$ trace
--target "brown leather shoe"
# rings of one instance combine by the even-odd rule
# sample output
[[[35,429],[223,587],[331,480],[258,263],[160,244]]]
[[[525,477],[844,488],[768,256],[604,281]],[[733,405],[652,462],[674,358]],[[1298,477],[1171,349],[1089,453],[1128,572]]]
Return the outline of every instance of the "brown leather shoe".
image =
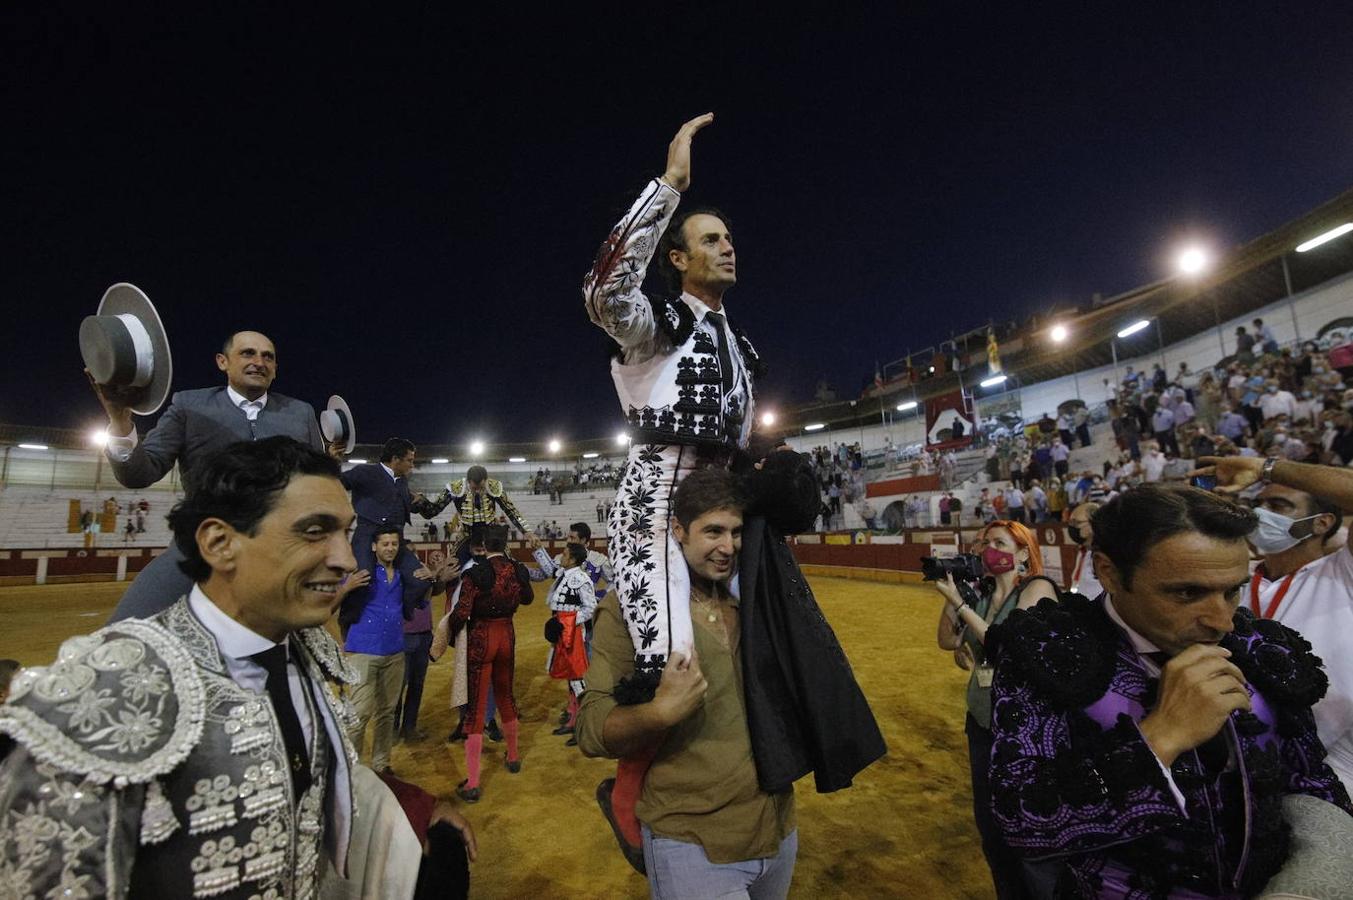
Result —
[[[611,801],[611,797],[615,782],[615,778],[609,778],[602,781],[598,786],[596,793],[596,799],[604,817],[611,827],[623,856],[632,868],[641,875],[646,876],[646,868],[642,847],[636,847],[628,843],[615,819]]]

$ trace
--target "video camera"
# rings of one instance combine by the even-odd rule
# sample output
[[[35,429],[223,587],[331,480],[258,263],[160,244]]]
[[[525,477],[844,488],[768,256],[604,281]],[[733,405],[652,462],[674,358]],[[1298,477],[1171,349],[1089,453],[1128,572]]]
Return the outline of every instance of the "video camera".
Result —
[[[976,583],[984,576],[984,568],[980,557],[972,554],[960,554],[950,557],[923,557],[921,561],[924,581],[943,581],[950,574],[956,583]]]

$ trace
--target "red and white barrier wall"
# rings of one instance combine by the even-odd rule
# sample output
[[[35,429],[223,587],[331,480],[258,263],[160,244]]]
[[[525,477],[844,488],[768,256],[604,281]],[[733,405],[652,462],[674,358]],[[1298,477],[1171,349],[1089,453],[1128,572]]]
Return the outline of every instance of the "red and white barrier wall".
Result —
[[[966,547],[977,533],[977,526],[965,526],[961,529],[917,529],[894,535],[874,535],[863,532],[797,535],[792,550],[806,574],[890,581],[919,581],[922,556],[951,555]],[[0,550],[0,586],[129,580],[162,552],[163,548]],[[1058,521],[1036,525],[1045,573],[1060,582],[1074,564],[1076,548]],[[425,563],[434,550],[447,551],[447,544],[415,543],[414,549]],[[532,555],[525,542],[511,542],[510,555],[529,563]],[[563,549],[565,541],[551,541],[544,544],[552,557]],[[605,540],[593,540],[592,548],[605,552]]]

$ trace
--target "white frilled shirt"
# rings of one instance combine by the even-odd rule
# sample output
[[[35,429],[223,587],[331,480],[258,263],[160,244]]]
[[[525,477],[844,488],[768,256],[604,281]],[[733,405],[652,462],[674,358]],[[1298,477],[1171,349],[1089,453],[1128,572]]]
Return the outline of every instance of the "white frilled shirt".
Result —
[[[650,299],[641,290],[646,270],[679,203],[680,194],[657,178],[649,183],[603,246],[582,288],[590,320],[604,329],[620,348],[620,355],[612,361],[612,373],[622,411],[638,439],[648,443],[734,445],[746,447],[753,421],[753,375],[760,362],[748,339],[728,323],[726,304],[717,312],[689,293],[671,301]],[[733,372],[723,372],[720,349],[721,340]]]

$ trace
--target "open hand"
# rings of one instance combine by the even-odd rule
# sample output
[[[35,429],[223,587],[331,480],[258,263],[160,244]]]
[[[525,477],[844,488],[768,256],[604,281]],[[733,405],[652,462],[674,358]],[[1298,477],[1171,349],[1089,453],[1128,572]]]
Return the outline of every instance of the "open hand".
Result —
[[[340,592],[345,596],[355,590],[368,586],[371,581],[371,574],[370,570],[360,569],[349,574],[340,587]]]
[[[707,113],[685,122],[673,138],[669,146],[666,169],[661,180],[679,192],[684,192],[690,185],[691,155],[691,144],[695,133],[714,121],[714,113]]]
[[[468,859],[472,862],[476,861],[477,855],[477,843],[471,824],[447,801],[440,799],[434,807],[429,823],[429,827],[443,821],[458,831],[465,845]]]
[[[1195,477],[1212,475],[1216,477],[1216,492],[1226,494],[1236,494],[1255,484],[1259,479],[1264,459],[1258,457],[1232,456],[1221,457],[1213,456],[1204,456],[1197,461],[1204,465],[1190,474]]]

